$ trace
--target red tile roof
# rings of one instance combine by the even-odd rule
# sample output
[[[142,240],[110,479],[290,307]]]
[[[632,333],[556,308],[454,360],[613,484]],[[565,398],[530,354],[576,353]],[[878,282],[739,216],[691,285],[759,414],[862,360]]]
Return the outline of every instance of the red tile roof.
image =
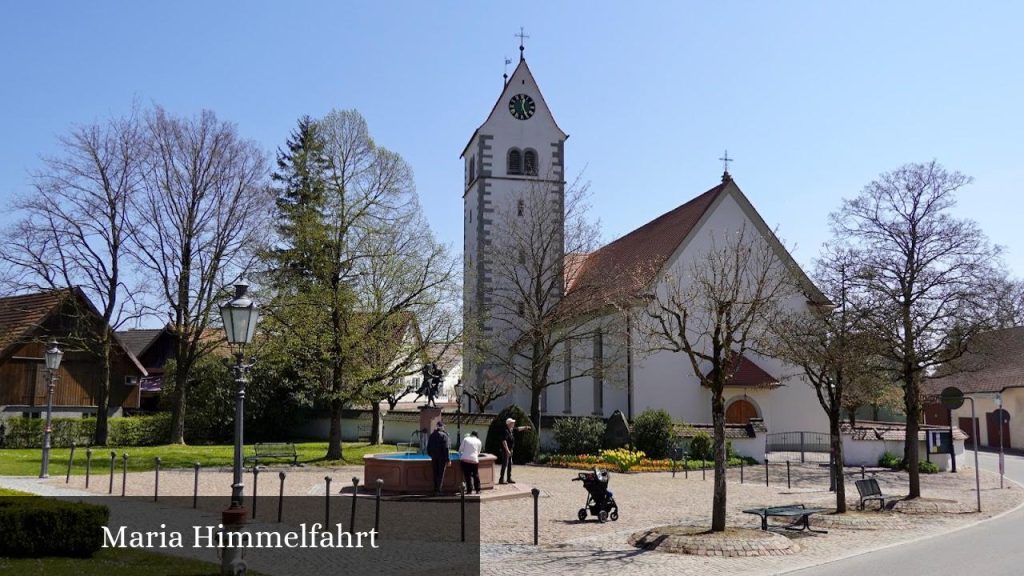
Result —
[[[977,335],[969,344],[966,353],[949,368],[957,371],[951,375],[927,379],[923,386],[924,392],[931,395],[938,395],[944,387],[955,386],[965,393],[995,393],[1007,388],[1024,387],[1024,326],[985,332]]]
[[[652,282],[657,273],[695,227],[707,210],[729,183],[724,182],[597,250],[587,255],[572,254],[566,257],[566,294],[554,311],[555,316],[573,316],[594,311],[612,302],[635,297]]]
[[[0,298],[0,355],[5,355],[11,346],[22,344],[31,340],[34,333],[70,294],[70,290],[52,290],[43,292]]]
[[[759,367],[755,362],[741,354],[736,356],[736,363],[733,367],[733,374],[725,386],[765,389],[773,389],[780,386],[779,381]]]

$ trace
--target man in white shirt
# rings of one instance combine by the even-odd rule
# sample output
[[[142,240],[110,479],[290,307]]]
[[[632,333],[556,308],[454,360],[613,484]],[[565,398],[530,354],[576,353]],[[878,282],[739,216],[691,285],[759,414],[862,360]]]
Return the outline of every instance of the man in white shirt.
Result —
[[[460,462],[468,493],[481,493],[480,480],[478,470],[479,457],[481,450],[482,444],[476,431],[473,431],[462,440],[459,450],[460,456]]]

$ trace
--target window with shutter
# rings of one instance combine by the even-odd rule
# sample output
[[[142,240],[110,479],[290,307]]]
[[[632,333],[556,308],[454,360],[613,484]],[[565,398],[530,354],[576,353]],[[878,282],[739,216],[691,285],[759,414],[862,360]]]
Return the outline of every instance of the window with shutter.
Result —
[[[523,160],[522,153],[518,148],[513,148],[509,150],[507,158],[507,174],[522,174],[523,170]]]

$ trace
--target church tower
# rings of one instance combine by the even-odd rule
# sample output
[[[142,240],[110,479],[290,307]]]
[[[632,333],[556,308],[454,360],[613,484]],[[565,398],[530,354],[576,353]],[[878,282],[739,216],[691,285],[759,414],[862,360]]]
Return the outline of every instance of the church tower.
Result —
[[[559,246],[564,250],[564,204],[565,184],[564,143],[568,136],[559,128],[531,72],[520,45],[520,59],[484,123],[473,133],[461,156],[465,163],[464,186],[464,379],[468,390],[478,389],[478,383],[502,378],[502,371],[478,350],[498,341],[497,332],[508,331],[511,322],[502,320],[501,314],[514,314],[507,301],[509,278],[506,261],[495,261],[508,255],[495,255],[494,250],[501,246],[509,246],[509,236],[514,234],[516,210],[522,217],[524,197],[536,198],[538,189],[549,199],[550,212]],[[558,251],[558,270],[564,255]],[[510,341],[506,333],[501,339]]]

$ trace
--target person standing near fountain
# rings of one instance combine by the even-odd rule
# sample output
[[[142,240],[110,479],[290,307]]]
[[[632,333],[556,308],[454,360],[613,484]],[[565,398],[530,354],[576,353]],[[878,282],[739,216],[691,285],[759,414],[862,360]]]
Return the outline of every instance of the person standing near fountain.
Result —
[[[515,443],[515,432],[519,432],[531,429],[531,426],[515,426],[516,420],[512,418],[506,418],[506,427],[502,441],[503,460],[499,478],[499,484],[503,484],[507,483],[512,484],[516,483],[511,478],[513,454]]]
[[[443,423],[439,421],[433,433],[429,436],[427,444],[427,452],[431,459],[432,464],[434,491],[435,496],[440,495],[445,470],[449,462],[449,445],[450,441],[444,427]]]
[[[460,454],[460,463],[467,491],[471,493],[481,494],[481,486],[479,474],[479,457],[482,446],[481,442],[476,431],[473,431],[462,440],[459,450]]]

